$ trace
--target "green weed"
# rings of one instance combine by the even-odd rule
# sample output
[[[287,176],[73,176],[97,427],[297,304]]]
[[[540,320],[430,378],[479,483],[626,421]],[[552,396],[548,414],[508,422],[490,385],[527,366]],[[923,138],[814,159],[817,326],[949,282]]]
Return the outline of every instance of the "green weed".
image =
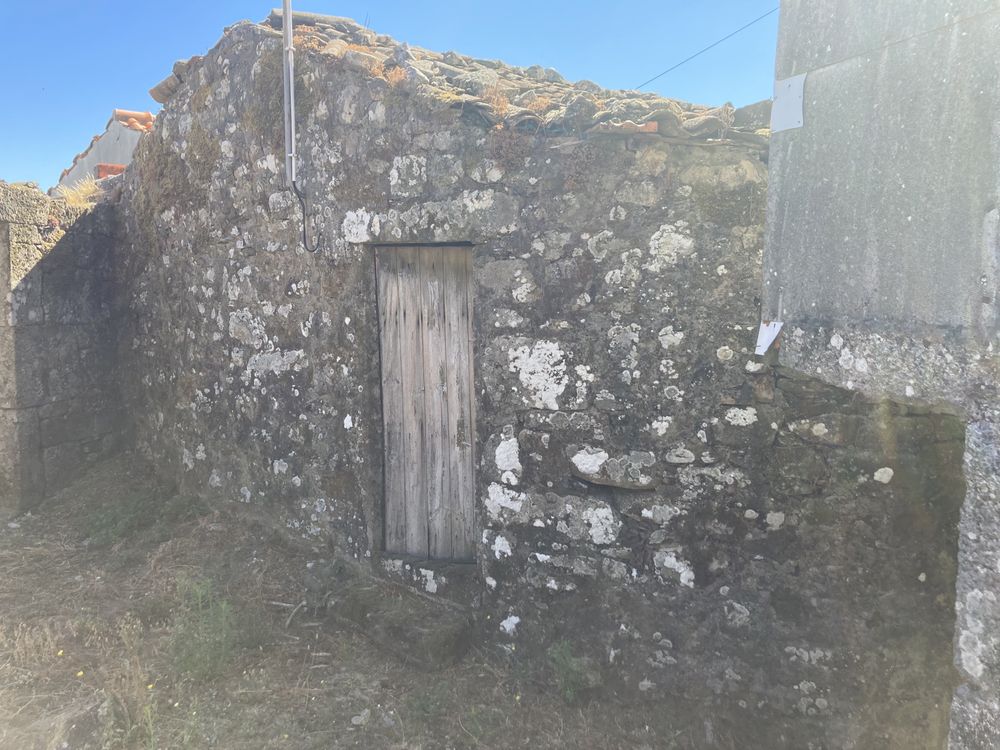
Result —
[[[570,641],[563,639],[550,646],[547,652],[548,660],[559,692],[567,703],[574,703],[585,690],[599,686],[601,682],[601,677],[597,666],[591,658],[574,656]]]
[[[219,676],[231,662],[238,648],[241,634],[236,614],[230,602],[217,594],[210,581],[198,578],[181,578],[177,584],[181,605],[172,630],[170,649],[177,669],[197,680],[208,680]]]
[[[109,547],[140,535],[149,535],[152,541],[165,541],[172,526],[195,519],[207,513],[207,507],[196,498],[180,495],[164,499],[160,493],[151,492],[132,498],[128,501],[100,507],[91,512],[84,522],[85,533],[91,545],[98,547]]]

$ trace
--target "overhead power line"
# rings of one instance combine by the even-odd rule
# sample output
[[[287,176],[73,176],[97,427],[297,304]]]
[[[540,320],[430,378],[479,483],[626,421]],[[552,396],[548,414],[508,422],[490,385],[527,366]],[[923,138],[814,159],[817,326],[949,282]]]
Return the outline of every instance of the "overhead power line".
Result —
[[[778,11],[780,7],[775,7],[767,12],[688,57],[639,85],[636,89],[641,89],[650,83],[671,72],[701,55]]]

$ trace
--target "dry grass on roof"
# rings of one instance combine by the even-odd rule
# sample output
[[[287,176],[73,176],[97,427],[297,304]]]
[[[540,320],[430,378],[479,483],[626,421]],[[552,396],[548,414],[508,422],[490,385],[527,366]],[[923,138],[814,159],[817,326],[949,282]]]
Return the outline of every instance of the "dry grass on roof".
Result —
[[[90,208],[96,205],[102,191],[101,187],[93,176],[89,176],[70,186],[59,186],[56,191],[58,197],[62,199],[70,206],[76,208]]]

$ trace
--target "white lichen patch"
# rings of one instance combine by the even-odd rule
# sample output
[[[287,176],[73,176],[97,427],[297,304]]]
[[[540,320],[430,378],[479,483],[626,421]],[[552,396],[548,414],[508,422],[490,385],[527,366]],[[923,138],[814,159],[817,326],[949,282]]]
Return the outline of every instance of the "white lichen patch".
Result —
[[[304,358],[304,350],[283,351],[279,350],[254,354],[249,360],[246,367],[247,373],[253,373],[262,374],[266,373],[279,374],[287,371],[297,364]]]
[[[665,326],[658,334],[658,339],[664,349],[669,349],[678,345],[683,339],[685,334],[683,332],[674,330],[673,326]]]
[[[229,313],[228,332],[231,337],[258,350],[262,347],[267,340],[264,323],[247,309],[242,309]]]
[[[500,181],[504,177],[504,172],[501,165],[490,159],[486,159],[481,162],[474,168],[470,174],[471,179],[481,184],[495,183]]]
[[[586,240],[588,251],[595,260],[602,261],[607,256],[609,249],[613,248],[612,241],[614,237],[613,233],[609,230],[604,230]]]
[[[716,356],[719,361],[723,362],[727,362],[733,359],[735,355],[733,350],[728,346],[721,346],[716,351]]]
[[[673,422],[672,416],[660,416],[651,423],[650,428],[656,435],[661,437],[665,435],[670,428]]]
[[[599,473],[602,467],[607,461],[609,457],[608,453],[602,450],[584,446],[581,450],[576,453],[571,459],[574,465],[582,474],[589,475],[595,475]]]
[[[520,617],[511,614],[500,623],[500,630],[509,636],[514,636],[518,625],[521,621]]]
[[[960,660],[963,671],[972,678],[978,680],[986,673],[986,664],[984,658],[988,660],[990,654],[995,653],[997,648],[997,638],[993,628],[989,627],[990,613],[995,609],[997,598],[995,592],[976,588],[968,592],[959,606],[962,622],[958,643]]]
[[[426,180],[426,157],[418,155],[395,156],[389,174],[390,192],[395,195],[407,196],[419,193]]]
[[[492,189],[481,191],[476,190],[470,191],[463,191],[461,198],[461,205],[467,211],[473,213],[486,210],[490,208],[494,205],[495,195]]]
[[[491,548],[497,561],[498,560],[511,556],[512,550],[510,542],[503,535],[499,535],[495,538]]]
[[[885,484],[888,484],[892,479],[894,475],[894,470],[890,467],[882,467],[875,471],[873,475],[873,479],[878,482]]]
[[[584,520],[588,527],[591,540],[594,544],[604,545],[613,543],[617,538],[622,524],[615,516],[611,508],[604,506],[597,507],[585,509],[583,513]]]
[[[527,392],[530,404],[536,408],[559,410],[557,398],[562,394],[568,383],[564,353],[555,341],[539,340],[532,347],[522,346],[508,352],[509,366],[511,372],[517,372],[520,382]]]
[[[685,513],[682,509],[675,506],[663,504],[657,504],[647,508],[642,509],[641,516],[652,521],[657,524],[663,525],[668,523],[674,518]]]
[[[372,220],[372,215],[364,209],[360,209],[347,212],[342,224],[342,232],[347,242],[354,243],[362,243],[370,241],[369,227]]]
[[[487,512],[492,521],[500,520],[502,510],[507,509],[519,514],[526,498],[524,494],[513,490],[493,481],[488,488],[488,494],[485,504]]]
[[[499,328],[516,328],[522,325],[526,321],[523,317],[515,311],[507,308],[502,308],[494,311],[494,327]]]
[[[665,456],[665,460],[671,464],[677,465],[692,464],[696,459],[695,454],[682,446],[678,446],[669,451]]]
[[[514,300],[519,303],[524,303],[534,298],[538,288],[534,281],[530,280],[524,280],[511,290],[511,295]]]
[[[654,564],[660,574],[669,571],[676,573],[681,584],[689,588],[694,588],[695,575],[690,563],[679,557],[676,549],[661,549],[654,554]]]
[[[343,424],[345,430],[349,430],[352,429],[354,424],[352,415],[349,414],[344,417]]]
[[[680,258],[691,255],[694,250],[694,241],[687,232],[687,222],[680,221],[673,224],[664,224],[651,236],[649,244],[649,253],[652,259],[644,268],[655,272],[659,271],[665,266],[671,266],[676,264]]]
[[[737,628],[749,625],[751,618],[750,610],[744,605],[738,602],[733,601],[729,601],[724,604],[724,612],[730,625]]]
[[[730,424],[734,426],[748,426],[757,422],[757,410],[753,407],[740,408],[734,407],[727,410],[724,419]]]
[[[516,437],[511,436],[501,440],[494,452],[496,466],[501,476],[502,481],[506,484],[513,485],[517,484],[522,471],[522,465],[519,458],[519,445]]]
[[[419,572],[423,579],[424,590],[428,593],[437,593],[439,586],[439,582],[435,577],[434,571],[428,569],[420,568]]]
[[[767,513],[765,520],[770,530],[775,530],[781,527],[785,521],[785,516],[784,512],[772,511]]]

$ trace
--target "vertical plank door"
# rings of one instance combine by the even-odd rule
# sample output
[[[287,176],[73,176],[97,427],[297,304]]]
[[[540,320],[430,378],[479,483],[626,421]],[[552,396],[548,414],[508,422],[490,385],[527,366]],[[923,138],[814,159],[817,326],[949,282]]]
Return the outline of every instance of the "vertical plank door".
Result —
[[[385,450],[385,546],[387,552],[439,559],[471,560],[473,556],[474,428],[472,333],[471,250],[463,247],[404,246],[379,248],[376,254],[380,332],[382,392]]]

